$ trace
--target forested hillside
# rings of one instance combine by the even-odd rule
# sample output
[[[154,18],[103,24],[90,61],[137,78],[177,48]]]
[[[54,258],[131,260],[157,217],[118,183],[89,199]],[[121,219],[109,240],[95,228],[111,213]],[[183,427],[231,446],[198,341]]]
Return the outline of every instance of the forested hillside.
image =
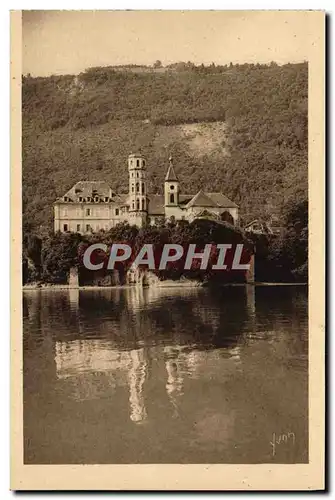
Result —
[[[307,118],[308,64],[266,65],[195,66],[181,63],[165,70],[137,71],[117,70],[113,67],[92,68],[77,76],[69,75],[43,78],[23,77],[22,97],[23,119],[23,197],[24,229],[43,235],[52,227],[52,202],[79,180],[106,180],[118,191],[127,191],[126,159],[129,153],[139,151],[147,157],[151,192],[161,192],[169,154],[172,154],[183,193],[195,192],[202,186],[208,191],[220,190],[239,205],[242,221],[246,223],[257,217],[268,217],[271,213],[285,217],[285,207],[307,199]]]

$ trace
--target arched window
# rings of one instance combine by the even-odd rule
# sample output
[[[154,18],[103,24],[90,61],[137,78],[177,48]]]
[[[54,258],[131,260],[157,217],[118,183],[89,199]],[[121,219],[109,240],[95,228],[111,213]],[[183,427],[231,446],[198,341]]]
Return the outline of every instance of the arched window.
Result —
[[[138,194],[139,190],[140,184],[137,182],[136,185],[136,191]]]
[[[136,209],[139,210],[140,208],[140,202],[141,201],[137,200],[136,205]]]
[[[133,194],[134,192],[134,185],[132,185],[131,190]]]
[[[174,193],[170,194],[170,203],[174,203],[174,194],[172,194]]]
[[[139,159],[137,159],[136,164],[137,167],[141,166],[140,165]]]
[[[145,194],[145,186],[143,182],[142,185],[142,194]]]
[[[133,200],[132,204],[132,208],[134,211],[135,207],[135,204]]]
[[[146,200],[142,199],[142,210],[145,210],[145,201]]]

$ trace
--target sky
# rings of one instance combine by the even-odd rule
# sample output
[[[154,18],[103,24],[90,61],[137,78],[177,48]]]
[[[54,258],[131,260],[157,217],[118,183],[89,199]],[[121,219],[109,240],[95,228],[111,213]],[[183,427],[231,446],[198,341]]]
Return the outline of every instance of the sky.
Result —
[[[140,64],[151,65],[158,59],[164,64],[181,61],[190,61],[197,64],[222,64],[252,62],[266,63],[274,61],[280,64],[308,60],[308,13],[303,11],[125,11],[23,11],[22,20],[23,57],[22,68],[23,74],[29,73],[33,76],[46,76],[52,74],[77,74],[90,67],[129,64]]]

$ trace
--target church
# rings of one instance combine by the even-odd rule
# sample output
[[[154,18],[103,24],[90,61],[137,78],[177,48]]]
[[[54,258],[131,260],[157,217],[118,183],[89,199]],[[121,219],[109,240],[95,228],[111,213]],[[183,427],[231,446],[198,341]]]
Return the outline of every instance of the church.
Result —
[[[167,220],[186,220],[191,221],[197,218],[203,218],[229,222],[236,225],[238,221],[238,206],[220,192],[206,192],[201,190],[193,194],[183,194],[173,164],[172,157],[169,158],[169,164],[164,183],[164,195],[150,194],[147,189],[147,167],[145,158],[139,154],[129,154],[128,161],[129,190],[127,194],[116,193],[105,181],[79,181],[68,191],[54,203],[54,231],[88,233],[103,230],[107,231],[119,223],[125,222],[140,227],[147,224],[159,224]]]

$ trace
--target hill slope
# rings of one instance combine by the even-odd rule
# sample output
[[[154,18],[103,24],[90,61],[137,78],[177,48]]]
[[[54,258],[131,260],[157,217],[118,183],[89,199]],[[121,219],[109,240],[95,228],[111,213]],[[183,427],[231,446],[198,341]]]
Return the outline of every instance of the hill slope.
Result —
[[[22,98],[23,116],[23,205],[25,230],[42,233],[52,228],[52,202],[80,179],[104,179],[118,190],[127,191],[126,159],[130,152],[140,151],[147,157],[151,192],[161,192],[169,154],[172,154],[183,192],[194,192],[202,186],[209,191],[221,190],[240,205],[240,212],[244,222],[273,213],[282,214],[287,203],[296,200],[307,199],[307,118],[308,70],[307,63],[278,66],[272,62],[271,66],[246,64],[227,67],[180,65],[174,71],[156,72],[140,72],[118,71],[112,68],[93,68],[77,76],[70,75],[44,78],[23,77]]]

